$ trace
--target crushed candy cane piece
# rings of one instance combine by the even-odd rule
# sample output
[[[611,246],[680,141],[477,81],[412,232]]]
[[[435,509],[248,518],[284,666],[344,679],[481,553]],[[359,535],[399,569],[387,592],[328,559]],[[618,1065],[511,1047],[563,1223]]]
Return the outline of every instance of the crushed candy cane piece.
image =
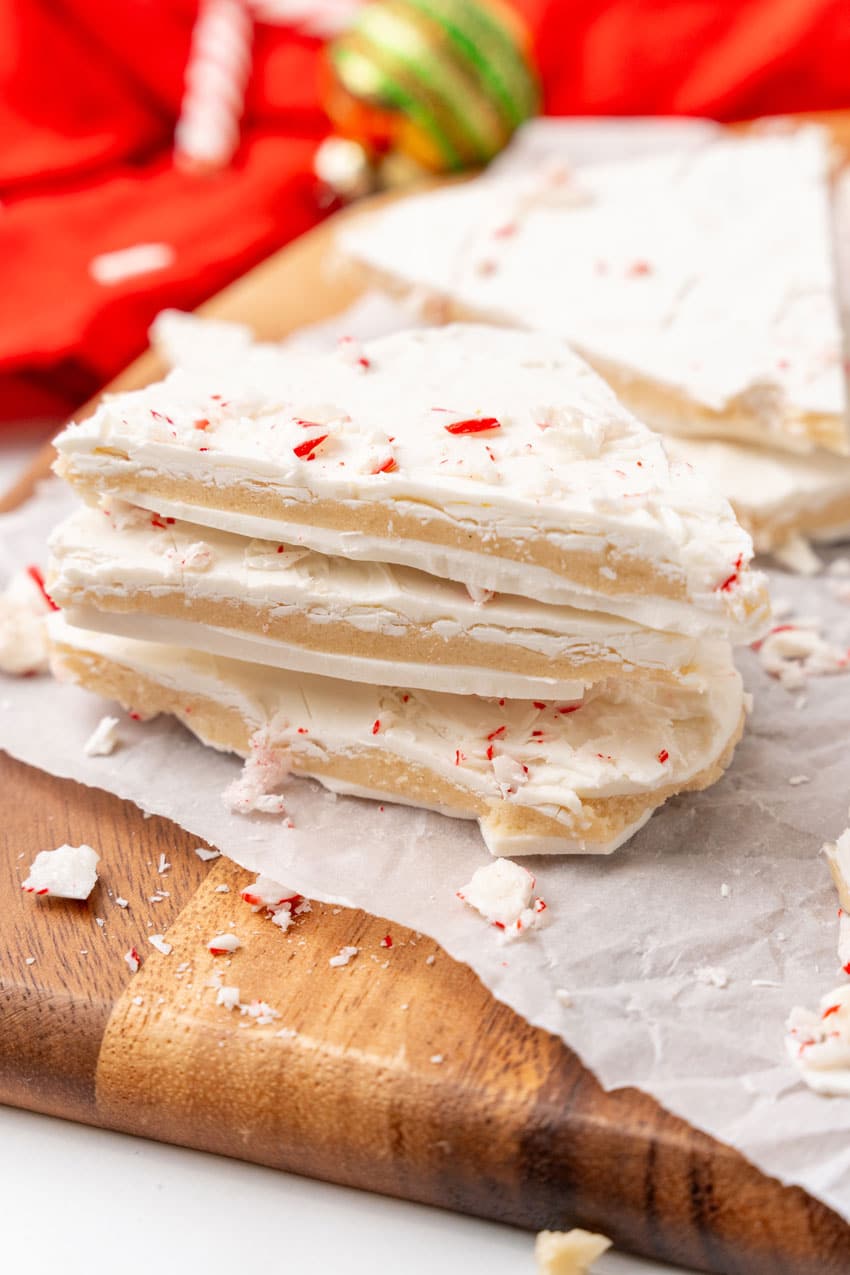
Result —
[[[47,896],[81,900],[87,899],[98,880],[97,865],[99,857],[96,851],[89,845],[72,846],[65,844],[53,850],[40,852],[31,865],[28,877],[21,884],[22,890],[40,897]]]
[[[219,986],[217,990],[216,999],[216,1004],[232,1010],[240,1007],[240,990],[238,986]]]
[[[257,878],[253,884],[242,891],[241,898],[255,910],[265,907],[271,909],[287,904],[295,905],[303,896],[262,873]]]
[[[119,742],[117,731],[119,724],[119,719],[111,716],[103,716],[84,746],[84,752],[86,756],[106,756],[111,754]]]
[[[789,1056],[807,1085],[816,1092],[829,1095],[850,1095],[850,984],[845,984],[822,997],[818,1012],[799,1007],[792,1009],[786,1024],[786,1046]]]
[[[576,1228],[566,1232],[542,1231],[536,1236],[534,1252],[538,1275],[589,1275],[593,1262],[611,1247],[612,1241],[603,1235]]]
[[[172,945],[166,940],[162,934],[154,934],[148,936],[148,941],[157,951],[166,956],[170,954],[172,950]]]
[[[261,728],[252,735],[250,742],[250,753],[244,764],[241,776],[226,788],[223,798],[228,808],[237,813],[254,813],[285,814],[285,805],[283,797],[273,792],[290,774],[289,751],[273,743],[269,729]]]
[[[216,935],[209,939],[207,943],[207,947],[210,953],[215,956],[229,954],[238,950],[243,946],[241,941],[235,934],[229,933]]]
[[[348,965],[351,959],[358,954],[359,948],[355,946],[347,945],[341,948],[338,954],[328,960],[329,966],[336,968]]]
[[[542,899],[532,900],[535,878],[525,868],[506,858],[501,858],[476,870],[469,882],[456,892],[459,899],[478,912],[507,938],[515,938],[537,926],[546,905]]]
[[[221,857],[221,852],[216,849],[208,849],[204,847],[196,847],[194,852],[198,858],[204,862],[209,862]]]
[[[141,964],[141,959],[137,950],[135,947],[131,947],[124,955],[124,960],[128,967],[131,973],[137,973]]]
[[[39,583],[40,574],[34,569],[16,572],[0,595],[0,672],[18,676],[46,671],[47,666],[47,638],[44,621],[53,607]]]

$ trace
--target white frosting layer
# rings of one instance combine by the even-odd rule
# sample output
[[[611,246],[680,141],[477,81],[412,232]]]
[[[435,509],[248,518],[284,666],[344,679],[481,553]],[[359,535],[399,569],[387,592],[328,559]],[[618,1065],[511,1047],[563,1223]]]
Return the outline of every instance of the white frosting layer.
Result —
[[[746,570],[752,546],[727,505],[687,468],[670,464],[661,442],[619,404],[607,386],[556,337],[460,325],[393,335],[360,350],[352,343],[327,356],[256,345],[213,372],[174,371],[162,383],[107,399],[93,417],[64,431],[56,442],[66,471],[105,490],[123,480],[128,498],[197,523],[307,546],[328,553],[402,564],[493,590],[623,615],[648,625],[683,632],[751,637],[763,627],[767,600],[763,580]],[[425,541],[287,521],[287,510],[317,500],[340,503],[349,514],[376,504],[468,540],[469,549],[434,545]],[[614,554],[644,563],[686,592],[681,600],[619,589],[606,560]],[[129,488],[136,479],[161,477],[203,483],[209,504],[154,497]],[[497,536],[516,541],[520,555],[532,541],[559,555],[564,572],[488,552],[488,541]],[[273,518],[223,510],[216,491],[235,486],[245,499],[270,496],[281,503]],[[587,554],[609,574],[611,591],[569,579],[571,553]],[[466,432],[482,419],[496,423],[484,432]]]
[[[639,686],[619,680],[590,689],[580,708],[551,701],[543,709],[526,700],[494,700],[366,685],[279,671],[176,648],[72,629],[58,613],[49,621],[54,640],[121,665],[181,694],[204,696],[240,715],[249,731],[265,730],[281,749],[298,747],[297,773],[310,775],[310,756],[320,764],[330,756],[375,749],[426,770],[478,798],[542,811],[557,821],[582,820],[583,800],[646,793],[687,783],[717,760],[739,727],[743,690],[729,653],[713,667],[709,693],[642,682]],[[496,851],[526,853],[554,850],[607,851],[614,847],[577,839],[573,831],[555,845],[502,837]],[[345,786],[317,774],[328,788]],[[400,795],[363,793],[399,801]]]
[[[850,532],[850,461],[823,451],[802,455],[719,440],[670,438],[666,445],[671,456],[694,465],[732,504],[740,518],[756,523],[756,548],[766,551],[793,531],[798,531],[815,540],[825,542],[844,539]],[[824,513],[832,503],[844,503],[845,513],[824,524]]]
[[[588,166],[573,174],[549,167],[535,174],[492,176],[397,202],[343,233],[343,249],[375,268],[428,293],[446,296],[470,314],[564,335],[598,365],[646,379],[714,412],[737,409],[734,432],[800,449],[810,446],[804,415],[834,415],[839,431],[845,406],[842,349],[831,242],[826,138],[820,129],[810,128],[790,134],[715,140],[690,152]],[[710,432],[696,420],[676,411],[663,424],[677,432]]]
[[[569,659],[578,666],[601,661],[613,677],[625,665],[698,678],[704,643],[681,636],[648,629],[621,618],[499,595],[477,605],[465,586],[402,567],[333,558],[273,542],[255,541],[182,523],[167,524],[147,511],[116,509],[107,501],[102,510],[80,509],[53,532],[50,591],[75,624],[199,649],[284,668],[352,679],[492,696],[532,697],[544,694],[580,698],[585,680],[529,675],[469,664],[439,663],[426,657],[402,663],[388,650],[386,658],[356,658],[343,647],[325,651],[327,624],[343,622],[363,632],[416,642],[417,634],[443,639],[467,636],[490,652],[495,645],[518,648],[546,659]],[[167,595],[219,608],[220,625],[147,614],[151,602]],[[310,620],[312,649],[264,634],[264,618],[296,616]],[[257,614],[256,628],[249,633],[228,623],[228,603],[246,603]],[[132,612],[109,612],[110,602],[133,600]]]

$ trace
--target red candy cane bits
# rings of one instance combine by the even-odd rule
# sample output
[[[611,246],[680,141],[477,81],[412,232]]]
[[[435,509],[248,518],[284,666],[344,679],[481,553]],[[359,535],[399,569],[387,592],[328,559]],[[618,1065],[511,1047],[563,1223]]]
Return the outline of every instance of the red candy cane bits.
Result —
[[[314,459],[315,452],[327,439],[329,435],[325,434],[311,439],[308,439],[294,447],[293,451],[296,457],[309,460]]]
[[[500,429],[500,423],[497,418],[486,417],[465,419],[443,427],[451,435],[460,435],[475,434]]]

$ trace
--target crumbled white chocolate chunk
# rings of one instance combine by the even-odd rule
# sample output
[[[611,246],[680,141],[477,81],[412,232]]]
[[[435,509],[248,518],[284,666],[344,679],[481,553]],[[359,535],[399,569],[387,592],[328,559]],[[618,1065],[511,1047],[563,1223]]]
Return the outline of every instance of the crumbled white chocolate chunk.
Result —
[[[832,1095],[850,1095],[850,984],[846,984],[825,995],[820,1002],[819,1013],[798,1006],[792,1010],[787,1021],[786,1047],[790,1057],[806,1084],[816,1092]]]
[[[727,971],[719,967],[706,966],[694,969],[693,976],[698,982],[721,989],[727,987],[729,982],[729,977]]]
[[[611,1241],[605,1236],[580,1229],[573,1229],[568,1232],[542,1231],[536,1237],[534,1253],[539,1275],[589,1275],[592,1263],[611,1246]]]
[[[97,868],[99,857],[95,850],[87,845],[73,846],[65,844],[52,851],[42,851],[37,855],[30,868],[29,874],[20,887],[25,891],[40,897],[49,896],[82,900],[88,898],[98,879]]]
[[[810,782],[809,776],[802,774],[798,774],[790,777],[788,781],[789,786],[800,786]]]
[[[338,954],[328,960],[331,967],[342,967],[348,965],[351,959],[358,954],[359,948],[355,946],[347,945],[341,948]]]
[[[51,608],[39,582],[42,578],[36,567],[16,572],[0,595],[0,672],[17,676],[45,671],[47,667],[47,636],[44,622]]]
[[[537,925],[546,905],[542,899],[532,900],[535,879],[526,869],[506,858],[501,858],[476,870],[469,883],[457,891],[457,897],[474,909],[508,938],[515,938]]]
[[[786,689],[792,691],[801,689],[810,677],[826,675],[847,671],[850,666],[850,657],[847,650],[834,645],[822,638],[815,628],[801,625],[783,624],[774,628],[761,643],[759,650],[761,664],[767,673],[777,678]]]
[[[730,887],[727,882],[722,882],[720,888],[720,893],[721,897],[726,898],[730,897],[731,891]]]
[[[148,941],[157,951],[166,956],[170,954],[172,950],[172,945],[166,940],[162,934],[153,934],[148,936]]]
[[[103,716],[84,746],[84,752],[86,756],[106,756],[111,754],[119,742],[117,730],[119,723],[119,719],[111,716]]]
[[[217,990],[216,999],[216,1004],[231,1010],[240,1007],[240,990],[238,986],[219,986]]]
[[[196,847],[194,852],[198,858],[205,862],[209,862],[221,857],[221,852],[216,849],[208,849],[204,847]]]

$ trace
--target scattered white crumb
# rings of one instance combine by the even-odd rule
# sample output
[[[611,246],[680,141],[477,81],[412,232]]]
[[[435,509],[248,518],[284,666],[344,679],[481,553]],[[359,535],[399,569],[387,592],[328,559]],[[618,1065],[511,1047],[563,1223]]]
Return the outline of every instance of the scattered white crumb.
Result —
[[[214,892],[219,893],[229,893],[230,889],[229,885],[225,884],[221,884],[216,887]]]
[[[347,965],[353,957],[358,954],[359,948],[355,946],[343,946],[337,955],[329,959],[329,965],[332,967],[342,967]]]
[[[798,691],[804,688],[809,678],[847,671],[850,666],[850,657],[845,649],[830,643],[820,636],[816,625],[778,624],[762,641],[759,648],[760,662],[767,673],[777,678],[788,691]],[[799,709],[805,706],[804,699],[796,704]]]
[[[119,719],[111,716],[104,716],[88,739],[84,746],[84,754],[91,757],[111,755],[119,742],[117,730],[119,723]]]
[[[114,902],[119,908],[125,909],[129,907],[129,903],[126,899],[121,896],[117,896],[114,898]]]
[[[36,959],[33,955],[29,957],[25,958],[25,963],[28,967],[36,963]]]
[[[159,857],[157,868],[157,872],[161,875],[168,871],[172,865],[168,862],[165,854],[161,853]]]
[[[442,1064],[444,1060],[444,1055],[437,1053],[432,1055],[431,1054],[429,1061],[433,1064]]]
[[[570,993],[566,989],[558,988],[555,992],[555,996],[558,1001],[563,1007],[568,1008],[572,1007],[573,1003],[573,999]]]
[[[239,1007],[240,1003],[240,990],[238,986],[220,986],[217,991],[216,1000],[216,1004],[223,1006],[229,1010],[232,1010]]]
[[[105,923],[105,918],[97,916],[96,915],[95,920],[96,924],[101,928],[105,927],[106,921]]]
[[[98,879],[97,866],[99,856],[93,848],[87,845],[73,846],[65,844],[52,851],[42,851],[37,855],[30,868],[29,874],[20,887],[26,892],[40,896],[49,896],[82,900],[88,898]]]
[[[164,955],[169,955],[172,950],[172,945],[166,941],[162,934],[154,934],[148,936],[148,940],[153,947],[159,952]]]
[[[727,882],[723,882],[720,886],[720,893],[721,897],[725,898],[729,897],[731,893],[731,889]]]
[[[173,247],[161,242],[142,243],[121,249],[96,255],[89,263],[89,273],[95,282],[103,286],[114,286],[137,276],[160,271],[172,265],[176,259]]]
[[[294,1029],[285,1027],[278,1030],[275,1034],[278,1037],[288,1039],[296,1038],[298,1036],[298,1032]]]
[[[34,569],[16,572],[0,595],[0,672],[15,675],[20,675],[45,671],[47,667],[47,636],[44,622],[51,609],[36,580],[41,578]]]
[[[135,973],[139,970],[141,962],[139,955],[134,946],[126,952],[123,958],[131,973]]]
[[[425,958],[425,964],[428,966],[434,966],[436,958],[434,954],[432,954]]]
[[[456,892],[459,899],[478,912],[507,939],[514,939],[536,927],[547,905],[539,898],[532,901],[535,879],[527,869],[507,858],[501,858],[476,870],[468,883]]]
[[[258,1025],[265,1025],[269,1024],[280,1017],[279,1012],[274,1009],[262,1000],[250,1002],[250,1004],[240,1004],[240,1013],[249,1017]]]
[[[534,1252],[538,1275],[589,1275],[592,1263],[611,1246],[611,1241],[605,1236],[580,1229],[573,1229],[568,1232],[541,1231],[536,1237]]]
[[[789,777],[788,784],[791,786],[798,786],[806,784],[810,782],[810,777],[802,773]]]
[[[694,978],[700,983],[718,988],[724,988],[728,986],[729,980],[728,974],[723,968],[707,966],[694,969],[693,974]]]
[[[209,939],[206,946],[212,955],[221,955],[227,953],[232,953],[238,950],[242,947],[242,941],[234,934],[218,934]]]
[[[198,858],[205,862],[208,862],[216,859],[221,856],[221,852],[216,849],[208,849],[204,847],[196,847],[194,852]]]
[[[141,1006],[144,1002],[142,996],[138,995],[132,998],[132,1003],[137,1006]]]

